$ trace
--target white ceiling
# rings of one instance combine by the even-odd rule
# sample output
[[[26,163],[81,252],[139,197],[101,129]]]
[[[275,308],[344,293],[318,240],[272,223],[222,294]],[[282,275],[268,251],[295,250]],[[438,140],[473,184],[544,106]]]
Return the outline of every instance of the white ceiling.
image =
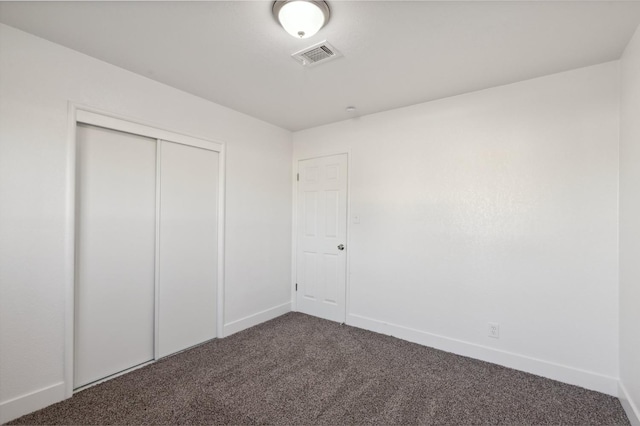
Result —
[[[332,12],[330,23],[311,39],[297,40],[286,33],[272,18],[271,1],[140,2],[0,2],[0,21],[113,64],[293,131],[372,113],[617,59],[640,22],[640,1],[469,1],[329,1]],[[342,58],[310,68],[304,68],[289,56],[293,53],[325,39],[343,54]],[[354,114],[344,111],[350,105],[358,107]]]

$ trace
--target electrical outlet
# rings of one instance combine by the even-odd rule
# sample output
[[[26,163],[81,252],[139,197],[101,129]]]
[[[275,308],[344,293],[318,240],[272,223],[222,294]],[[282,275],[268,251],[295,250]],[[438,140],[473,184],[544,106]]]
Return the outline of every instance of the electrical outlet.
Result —
[[[488,336],[494,338],[498,339],[500,334],[500,327],[498,323],[495,323],[491,322],[487,325],[489,325],[489,331]]]

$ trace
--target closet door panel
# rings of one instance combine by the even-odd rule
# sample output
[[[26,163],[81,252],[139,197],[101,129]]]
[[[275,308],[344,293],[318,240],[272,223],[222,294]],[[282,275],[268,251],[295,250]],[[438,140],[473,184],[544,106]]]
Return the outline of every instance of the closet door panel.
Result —
[[[165,141],[161,141],[160,169],[161,173],[160,198],[159,266],[159,311],[158,344],[159,356],[164,356],[216,337],[217,251],[218,179],[218,152]]]
[[[156,140],[117,131],[79,124],[77,128],[78,151],[77,212],[77,243],[75,305],[75,334],[74,387],[76,388],[153,359],[154,312],[156,182]]]

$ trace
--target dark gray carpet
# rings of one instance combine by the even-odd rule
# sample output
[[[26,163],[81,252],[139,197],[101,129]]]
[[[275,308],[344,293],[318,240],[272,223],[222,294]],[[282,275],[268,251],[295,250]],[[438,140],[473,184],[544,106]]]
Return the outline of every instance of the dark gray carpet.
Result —
[[[598,425],[629,424],[619,401],[613,397],[495,365],[447,353],[378,334],[296,313],[289,314],[224,339],[210,342],[78,393],[72,398],[16,420],[13,424],[383,424],[554,424]]]

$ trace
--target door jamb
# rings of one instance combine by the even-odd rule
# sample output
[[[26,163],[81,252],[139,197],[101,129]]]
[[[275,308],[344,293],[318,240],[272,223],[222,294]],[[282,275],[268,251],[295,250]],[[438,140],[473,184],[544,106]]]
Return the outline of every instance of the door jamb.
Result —
[[[65,277],[64,356],[64,369],[65,399],[73,396],[74,354],[74,340],[76,265],[76,237],[77,142],[76,138],[77,124],[82,123],[113,129],[156,139],[159,147],[162,140],[198,147],[218,152],[219,156],[218,229],[218,249],[216,338],[224,337],[224,296],[225,222],[225,183],[226,169],[225,143],[164,129],[157,124],[145,122],[84,105],[68,102],[67,140],[65,219]],[[154,360],[158,358],[157,331],[154,326]],[[157,308],[157,289],[154,304]],[[157,324],[157,310],[153,322]],[[156,202],[156,215],[158,206]],[[158,278],[156,273],[156,284]]]
[[[339,150],[305,155],[294,155],[292,171],[292,255],[291,278],[291,311],[297,311],[297,294],[296,290],[297,274],[297,257],[298,237],[297,233],[298,213],[298,186],[297,175],[299,172],[299,162],[302,161],[343,154],[347,155],[347,196],[346,227],[346,243],[345,288],[345,298],[344,317],[342,323],[346,323],[347,318],[350,311],[350,269],[351,231],[350,227],[351,207],[351,161],[352,155],[351,147]]]

